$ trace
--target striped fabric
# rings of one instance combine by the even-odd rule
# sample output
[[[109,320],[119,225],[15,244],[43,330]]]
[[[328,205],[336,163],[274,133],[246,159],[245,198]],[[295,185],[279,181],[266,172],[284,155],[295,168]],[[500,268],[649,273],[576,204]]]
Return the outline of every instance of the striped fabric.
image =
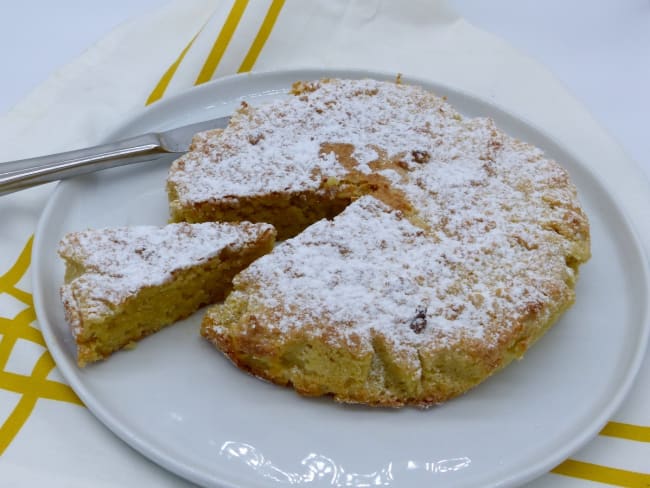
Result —
[[[494,39],[464,23],[441,2],[410,1],[392,8],[373,1],[224,0],[216,2],[196,0],[175,2],[166,9],[125,26],[62,72],[71,86],[49,81],[0,123],[5,138],[0,143],[9,153],[0,159],[24,157],[24,140],[38,141],[36,152],[48,152],[98,142],[125,114],[217,77],[254,70],[302,66],[349,66],[398,71],[451,83],[477,93],[491,92],[504,106],[515,106],[525,114],[531,106],[507,86],[495,89],[494,79],[506,84],[504,75],[486,69],[483,80],[466,80],[467,67],[485,68],[476,53],[497,57],[518,73],[509,83],[527,82],[528,87],[539,86],[538,98],[564,97],[571,108],[570,98],[544,70]],[[30,293],[30,249],[36,220],[52,186],[0,198],[0,486],[91,486],[100,479],[103,486],[179,486],[180,482],[135,454],[100,427],[58,373],[39,330]],[[585,487],[605,485],[650,488],[650,362],[648,358],[630,399],[589,445],[533,483],[531,487]],[[69,103],[57,106],[53,99],[69,100],[76,89],[78,114],[58,134],[50,135],[53,120],[71,111]],[[135,68],[139,53],[154,51],[149,66]],[[100,86],[90,94],[83,94],[83,87]],[[48,114],[37,108],[49,99]],[[95,66],[97,72],[81,70],[81,66]],[[114,74],[116,79],[105,81],[106,72]],[[145,38],[140,31],[154,33],[152,38]],[[127,95],[113,101],[116,91]],[[550,122],[542,117],[537,122],[546,126]],[[473,55],[465,48],[473,45]],[[123,53],[133,51],[132,59]]]

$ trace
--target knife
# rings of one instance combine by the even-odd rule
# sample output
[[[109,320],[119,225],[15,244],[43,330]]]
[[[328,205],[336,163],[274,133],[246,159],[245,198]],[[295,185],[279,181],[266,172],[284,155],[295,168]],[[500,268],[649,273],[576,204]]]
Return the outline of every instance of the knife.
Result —
[[[230,117],[228,116],[187,125],[163,132],[149,133],[110,143],[72,151],[9,162],[0,163],[0,196],[34,186],[53,181],[77,176],[114,167],[155,160],[171,155],[179,156],[188,151],[192,138],[196,133],[212,129],[227,127]]]

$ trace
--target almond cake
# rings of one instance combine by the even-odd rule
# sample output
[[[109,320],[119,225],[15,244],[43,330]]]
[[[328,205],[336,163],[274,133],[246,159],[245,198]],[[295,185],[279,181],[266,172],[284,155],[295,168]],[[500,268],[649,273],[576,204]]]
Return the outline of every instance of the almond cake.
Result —
[[[201,333],[242,369],[281,385],[290,385],[304,395],[331,395],[338,401],[382,406],[427,405],[443,402],[478,384],[527,350],[574,301],[578,267],[590,257],[589,225],[567,171],[540,150],[505,134],[488,118],[465,118],[442,98],[416,86],[372,80],[325,80],[296,83],[289,97],[255,107],[243,103],[226,129],[196,135],[192,150],[172,164],[167,184],[172,220],[264,221],[273,224],[284,241],[235,277],[233,292],[204,316]]]

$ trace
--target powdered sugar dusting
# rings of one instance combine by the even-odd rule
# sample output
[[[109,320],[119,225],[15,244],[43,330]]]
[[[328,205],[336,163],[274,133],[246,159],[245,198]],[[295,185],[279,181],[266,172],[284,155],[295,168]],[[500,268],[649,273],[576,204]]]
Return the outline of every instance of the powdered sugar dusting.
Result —
[[[348,172],[333,156],[320,153],[322,143],[342,142],[355,145],[353,156],[357,161],[359,171],[369,173],[373,171],[368,164],[377,158],[376,147],[381,147],[390,155],[398,154],[406,148],[430,147],[432,131],[439,131],[442,138],[449,121],[436,115],[438,109],[449,116],[457,116],[456,112],[441,99],[412,87],[368,80],[348,81],[323,83],[317,91],[276,101],[256,108],[246,106],[234,114],[228,127],[212,140],[200,140],[200,150],[188,153],[175,163],[169,176],[169,183],[174,186],[181,202],[198,202],[234,196],[242,197],[272,192],[299,191],[320,188],[323,178],[341,176]],[[420,109],[425,106],[432,109],[424,112]]]
[[[464,119],[442,99],[417,87],[367,80],[333,80],[310,85],[300,95],[255,108],[244,107],[220,136],[205,141],[200,150],[187,156],[170,173],[169,181],[177,187],[180,200],[201,201],[232,195],[240,196],[322,189],[327,178],[344,176],[350,171],[330,152],[322,152],[323,144],[336,143],[353,145],[354,172],[380,175],[414,207],[414,212],[404,216],[370,196],[361,198],[332,221],[320,221],[255,263],[237,277],[235,296],[247,297],[250,314],[266,315],[265,325],[287,332],[311,323],[329,322],[343,340],[362,341],[370,349],[373,336],[381,335],[398,349],[403,348],[417,363],[417,349],[424,344],[448,348],[460,340],[478,340],[492,347],[532,311],[542,320],[553,311],[553,304],[571,302],[575,275],[572,265],[588,259],[589,225],[565,170],[533,147],[505,135],[488,118]]]
[[[60,243],[59,254],[67,261],[69,270],[75,269],[74,276],[68,276],[70,282],[63,286],[61,292],[62,300],[69,305],[68,309],[78,309],[78,300],[83,300],[84,315],[89,319],[98,319],[111,313],[115,307],[144,287],[160,285],[170,280],[174,272],[205,262],[226,250],[235,253],[258,238],[265,232],[273,231],[273,227],[267,224],[241,223],[237,224],[219,223],[188,224],[181,223],[161,227],[143,226],[90,230],[67,234]]]

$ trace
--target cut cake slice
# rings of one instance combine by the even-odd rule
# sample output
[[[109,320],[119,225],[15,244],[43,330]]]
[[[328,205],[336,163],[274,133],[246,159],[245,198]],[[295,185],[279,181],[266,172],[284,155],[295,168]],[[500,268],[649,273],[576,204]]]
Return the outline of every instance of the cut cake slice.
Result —
[[[260,256],[269,252],[273,248],[276,232],[270,224],[237,223],[170,224],[162,227],[146,226],[91,230],[67,234],[60,243],[59,254],[66,262],[65,283],[60,290],[67,321],[70,325],[77,347],[79,367],[100,360],[171,323],[189,316],[202,306],[221,300],[230,289],[233,276]]]

